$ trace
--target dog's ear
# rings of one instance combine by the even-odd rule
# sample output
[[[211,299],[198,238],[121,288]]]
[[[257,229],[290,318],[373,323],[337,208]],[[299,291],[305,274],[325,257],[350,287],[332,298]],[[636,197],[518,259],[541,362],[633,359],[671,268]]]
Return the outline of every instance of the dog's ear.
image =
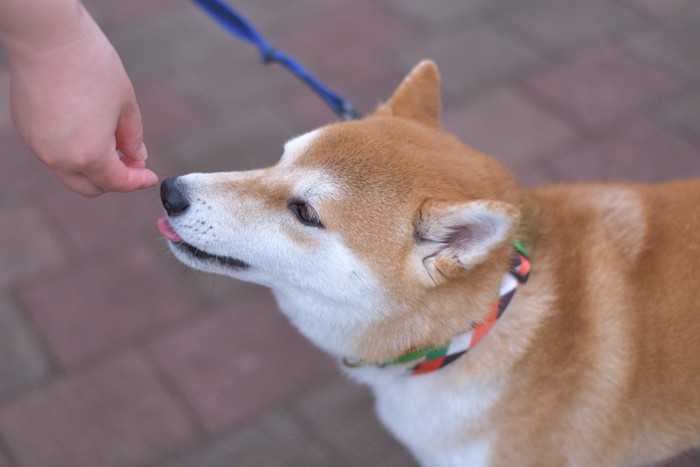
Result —
[[[514,205],[498,201],[476,201],[461,203],[449,203],[429,200],[421,207],[415,231],[416,243],[416,258],[432,284],[439,284],[465,270],[471,269],[488,259],[490,253],[510,240],[516,232],[520,219],[520,212]]]
[[[392,115],[414,120],[433,127],[442,128],[439,121],[441,108],[440,95],[440,78],[437,66],[433,61],[425,60],[417,65],[404,79],[387,103],[380,106],[377,110],[376,115]]]

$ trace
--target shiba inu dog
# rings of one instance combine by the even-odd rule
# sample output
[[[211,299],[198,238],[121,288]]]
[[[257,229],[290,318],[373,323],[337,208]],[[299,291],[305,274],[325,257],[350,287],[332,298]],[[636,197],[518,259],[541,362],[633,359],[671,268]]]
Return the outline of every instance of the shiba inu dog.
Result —
[[[385,425],[426,466],[595,466],[644,465],[700,444],[700,179],[653,185],[617,184],[563,184],[525,190],[502,164],[471,149],[440,128],[439,74],[432,61],[419,63],[385,104],[362,120],[333,124],[289,140],[279,163],[263,170],[208,174],[192,174],[164,181],[160,191],[167,215],[157,222],[175,255],[186,265],[271,287],[281,309],[302,334],[340,360],[349,376],[373,388],[378,415]]]

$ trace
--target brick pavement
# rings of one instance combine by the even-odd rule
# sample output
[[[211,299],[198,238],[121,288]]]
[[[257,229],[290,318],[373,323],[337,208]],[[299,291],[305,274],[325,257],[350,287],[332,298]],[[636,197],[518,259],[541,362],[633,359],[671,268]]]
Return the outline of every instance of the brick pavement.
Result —
[[[331,360],[302,339],[278,313],[268,293],[257,287],[190,271],[173,260],[153,226],[160,211],[157,190],[85,200],[64,190],[28,152],[13,131],[7,109],[9,80],[6,62],[0,58],[0,373],[0,467],[152,466],[157,467],[302,466],[410,466],[413,460],[376,422],[369,393],[342,378]],[[700,0],[445,0],[437,3],[420,0],[283,1],[234,1],[273,41],[367,111],[386,98],[409,68],[422,58],[434,58],[442,69],[444,84],[444,124],[467,142],[506,161],[527,185],[563,179],[621,179],[647,182],[700,174]],[[140,100],[153,167],[164,177],[192,171],[248,169],[275,162],[285,139],[335,118],[318,99],[278,67],[261,67],[254,49],[230,38],[186,0],[85,0],[121,54]],[[694,451],[662,465],[700,467],[700,454]]]

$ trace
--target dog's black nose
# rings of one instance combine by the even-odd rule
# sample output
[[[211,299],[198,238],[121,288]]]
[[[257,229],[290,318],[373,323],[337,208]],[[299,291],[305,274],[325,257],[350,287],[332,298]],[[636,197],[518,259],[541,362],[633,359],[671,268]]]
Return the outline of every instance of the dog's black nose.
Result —
[[[176,216],[181,214],[189,208],[189,202],[186,196],[180,188],[176,178],[167,178],[162,183],[160,189],[160,194],[162,203],[166,211],[169,216]]]

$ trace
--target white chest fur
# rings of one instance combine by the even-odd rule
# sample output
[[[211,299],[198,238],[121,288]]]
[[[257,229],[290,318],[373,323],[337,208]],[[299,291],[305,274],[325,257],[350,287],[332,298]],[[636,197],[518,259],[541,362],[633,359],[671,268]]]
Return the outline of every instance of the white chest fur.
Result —
[[[350,376],[369,385],[375,393],[377,414],[390,432],[407,446],[424,466],[446,467],[451,466],[489,466],[490,449],[487,429],[485,423],[486,413],[502,392],[502,385],[494,382],[480,381],[462,374],[455,378],[457,368],[445,368],[432,374],[412,376],[394,373],[390,370],[369,367],[347,370]]]

